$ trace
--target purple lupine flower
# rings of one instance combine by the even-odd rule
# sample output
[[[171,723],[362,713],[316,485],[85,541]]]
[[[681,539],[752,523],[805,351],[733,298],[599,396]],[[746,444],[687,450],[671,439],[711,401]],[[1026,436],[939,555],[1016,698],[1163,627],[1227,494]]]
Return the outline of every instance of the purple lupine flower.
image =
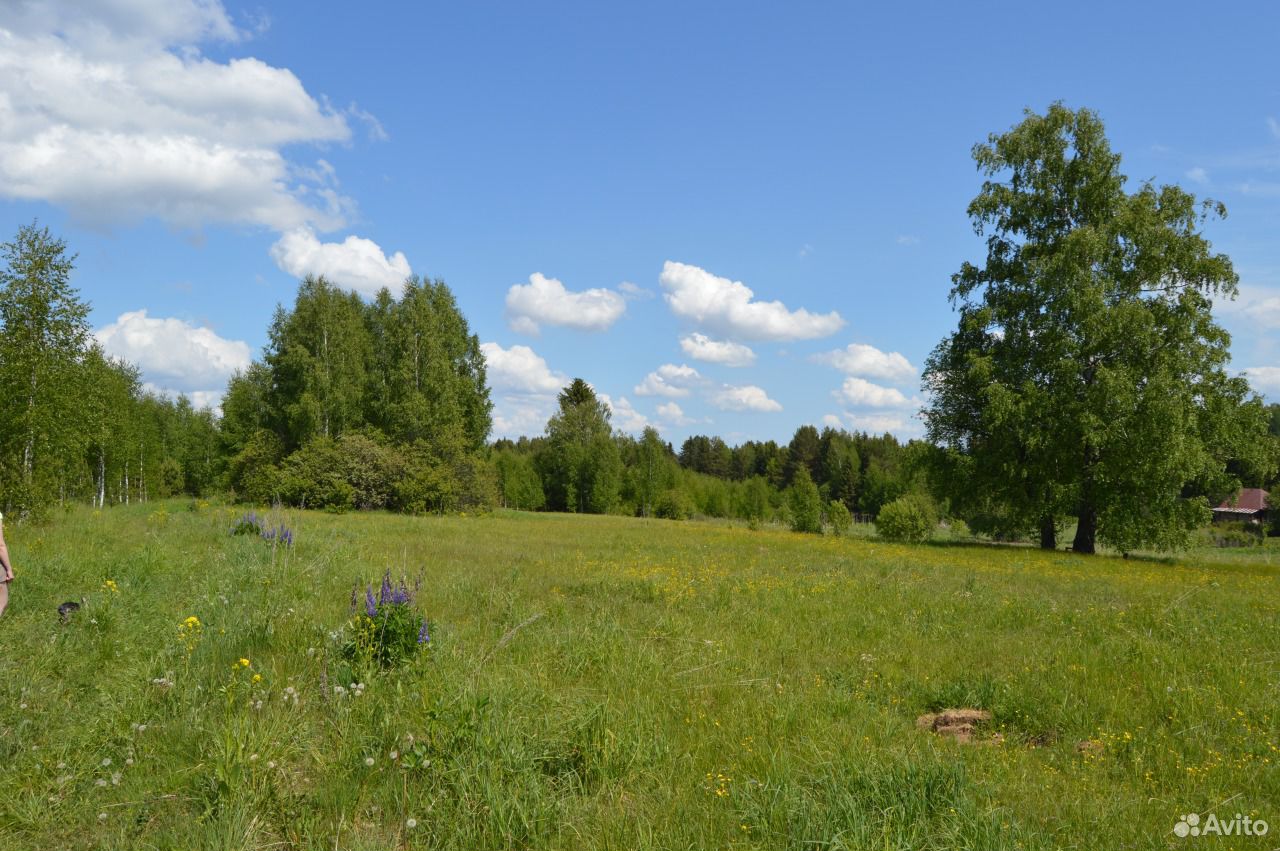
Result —
[[[406,605],[410,603],[412,599],[412,594],[403,579],[396,585],[393,591],[392,598],[392,602],[397,605]]]
[[[366,589],[365,604],[366,614],[371,618],[375,617],[377,609],[371,585]]]
[[[390,573],[388,569],[384,574],[379,592],[378,601],[380,605],[385,605],[392,602],[393,591],[390,579]]]
[[[428,631],[428,623],[424,618],[419,632],[417,642],[421,644],[429,643],[430,639]]]

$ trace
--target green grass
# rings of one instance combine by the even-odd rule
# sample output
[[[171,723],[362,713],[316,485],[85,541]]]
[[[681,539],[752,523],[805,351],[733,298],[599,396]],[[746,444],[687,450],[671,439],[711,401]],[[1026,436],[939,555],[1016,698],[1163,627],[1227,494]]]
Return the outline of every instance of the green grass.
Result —
[[[298,538],[291,552],[226,532],[239,511],[174,504],[70,513],[50,527],[7,529],[17,574],[10,611],[0,622],[0,848],[134,849],[633,848],[1272,848],[1280,827],[1280,692],[1280,592],[1271,552],[1125,560],[972,545],[893,546],[869,538],[831,539],[721,525],[517,513],[450,518],[284,513]],[[365,675],[363,696],[334,697],[333,687],[349,675],[338,651],[355,581],[377,581],[385,569],[424,578],[417,605],[433,622],[431,649],[403,668]],[[917,715],[950,705],[989,708],[1002,739],[968,746],[916,729]],[[1176,839],[1171,831],[1181,813],[1249,814],[1276,824],[1268,838]],[[58,624],[57,604],[84,596],[87,605],[65,626]],[[178,627],[192,615],[203,625],[189,657]]]

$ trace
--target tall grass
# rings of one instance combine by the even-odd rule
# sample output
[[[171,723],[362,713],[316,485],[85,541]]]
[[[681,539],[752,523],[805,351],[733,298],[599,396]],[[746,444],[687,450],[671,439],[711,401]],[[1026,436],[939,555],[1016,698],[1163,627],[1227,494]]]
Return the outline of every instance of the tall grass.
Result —
[[[904,546],[703,524],[517,513],[448,518],[289,513],[268,518],[294,529],[293,547],[227,533],[239,511],[174,504],[72,513],[46,528],[8,528],[18,579],[0,639],[0,848],[860,848],[918,848],[1273,847],[1261,838],[1176,840],[1171,828],[1187,812],[1245,813],[1280,825],[1278,688],[1280,600],[1275,567],[1217,553],[1178,560],[1095,559],[1023,549],[949,545]],[[415,604],[432,625],[430,647],[402,666],[373,673],[346,668],[341,649],[353,584],[387,572],[423,579]],[[916,728],[917,715],[952,705],[987,708],[999,735],[966,746]],[[57,604],[86,597],[86,605],[65,625],[58,623]]]

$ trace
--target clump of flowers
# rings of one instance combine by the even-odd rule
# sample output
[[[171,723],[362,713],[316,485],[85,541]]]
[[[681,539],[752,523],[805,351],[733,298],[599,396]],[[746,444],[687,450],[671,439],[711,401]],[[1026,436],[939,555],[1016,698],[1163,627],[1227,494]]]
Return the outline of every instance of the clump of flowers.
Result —
[[[264,518],[260,517],[255,511],[249,511],[240,517],[231,527],[230,532],[231,536],[250,535],[254,535],[261,536],[264,531]]]
[[[102,586],[103,590],[113,593],[118,593],[119,590],[116,582],[111,579],[105,579]]]
[[[178,627],[179,642],[184,646],[188,658],[193,653],[203,634],[203,627],[197,616],[189,616]]]
[[[349,636],[342,649],[344,656],[352,663],[375,663],[381,667],[391,667],[402,663],[430,643],[428,622],[414,608],[417,587],[411,588],[404,579],[393,584],[389,570],[384,574],[376,598],[372,585],[365,587],[362,600],[359,583],[352,589],[351,599],[352,617]]]
[[[281,545],[287,547],[291,547],[293,542],[293,531],[282,524],[275,527],[266,528],[261,531],[260,535],[263,540]]]

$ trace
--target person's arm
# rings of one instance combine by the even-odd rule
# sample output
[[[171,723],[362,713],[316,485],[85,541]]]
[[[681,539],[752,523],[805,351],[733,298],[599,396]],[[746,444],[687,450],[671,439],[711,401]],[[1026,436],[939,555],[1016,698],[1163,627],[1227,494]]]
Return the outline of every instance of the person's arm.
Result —
[[[3,515],[0,513],[0,569],[3,570],[5,579],[13,579],[13,572],[9,554],[3,536]]]

